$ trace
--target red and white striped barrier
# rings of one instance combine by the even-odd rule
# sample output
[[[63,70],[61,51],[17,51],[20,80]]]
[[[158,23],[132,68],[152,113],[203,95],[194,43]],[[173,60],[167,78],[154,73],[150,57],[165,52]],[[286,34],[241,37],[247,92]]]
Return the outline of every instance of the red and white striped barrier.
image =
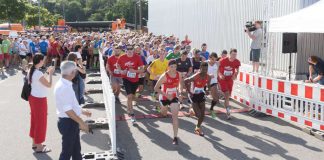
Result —
[[[264,113],[293,122],[296,122],[302,125],[304,125],[320,130],[324,130],[324,87],[320,85],[309,84],[293,82],[271,78],[248,73],[240,72],[238,78],[234,84],[234,89],[232,94],[232,98],[240,103],[248,106]]]

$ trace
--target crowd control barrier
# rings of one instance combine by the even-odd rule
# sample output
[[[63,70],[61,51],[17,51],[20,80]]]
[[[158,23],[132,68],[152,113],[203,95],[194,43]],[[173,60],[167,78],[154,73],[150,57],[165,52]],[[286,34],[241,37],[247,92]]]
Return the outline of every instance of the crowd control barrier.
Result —
[[[232,99],[240,103],[266,114],[283,119],[290,122],[295,122],[301,125],[307,126],[319,130],[324,131],[324,87],[317,84],[308,84],[301,82],[295,82],[271,78],[250,73],[240,72],[234,84],[233,88]]]
[[[111,144],[111,150],[112,154],[116,156],[117,155],[116,146],[116,122],[115,103],[115,97],[113,93],[113,91],[110,84],[110,80],[108,76],[106,71],[102,54],[100,52],[100,72],[102,83],[103,96],[105,108],[106,115],[108,120],[110,136],[110,142],[108,142],[108,145]]]

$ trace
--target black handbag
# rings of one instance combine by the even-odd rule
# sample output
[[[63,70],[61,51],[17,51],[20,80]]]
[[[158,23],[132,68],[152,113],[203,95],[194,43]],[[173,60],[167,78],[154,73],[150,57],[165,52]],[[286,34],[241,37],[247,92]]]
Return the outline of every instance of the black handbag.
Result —
[[[31,92],[31,84],[30,84],[28,79],[27,76],[24,78],[24,83],[21,94],[21,98],[25,100],[26,101],[28,101],[28,97],[30,96]]]

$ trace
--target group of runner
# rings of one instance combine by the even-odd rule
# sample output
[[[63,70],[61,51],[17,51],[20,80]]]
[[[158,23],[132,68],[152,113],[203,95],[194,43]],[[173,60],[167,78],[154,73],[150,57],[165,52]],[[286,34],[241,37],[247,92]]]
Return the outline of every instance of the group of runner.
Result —
[[[205,116],[206,96],[211,95],[212,99],[210,110],[212,117],[215,117],[214,106],[219,104],[219,97],[218,93],[219,89],[223,92],[224,97],[227,119],[231,119],[231,109],[229,101],[233,86],[233,81],[236,79],[239,72],[240,62],[237,58],[237,49],[231,49],[228,56],[226,49],[219,58],[215,52],[209,53],[206,44],[201,44],[201,50],[197,49],[191,49],[190,42],[187,35],[183,41],[173,36],[156,36],[152,34],[131,32],[123,34],[111,34],[111,40],[105,44],[106,48],[102,50],[107,59],[107,70],[110,76],[113,90],[116,98],[116,102],[120,102],[119,97],[121,90],[121,86],[124,86],[127,96],[127,112],[132,122],[136,122],[133,107],[133,103],[136,99],[136,97],[141,96],[144,85],[151,84],[152,100],[158,100],[160,105],[155,108],[164,116],[167,116],[168,108],[170,108],[172,119],[174,137],[173,144],[178,144],[178,112],[183,106],[184,98],[187,96],[191,105],[190,113],[198,118],[198,121],[194,133],[201,136],[204,136],[201,126]]]
[[[104,38],[103,34],[95,33],[66,33],[43,32],[39,33],[29,33],[15,37],[10,37],[6,35],[0,35],[0,73],[11,69],[15,69],[19,68],[25,70],[27,69],[28,63],[31,63],[33,58],[36,53],[42,53],[44,57],[44,67],[45,67],[51,64],[53,59],[55,60],[55,66],[58,67],[60,62],[64,60],[70,52],[80,52],[81,57],[82,61],[86,61],[86,68],[94,68],[98,67],[99,48],[102,46],[102,41]],[[78,45],[82,47],[80,51],[75,50]]]
[[[219,105],[219,90],[223,92],[227,118],[231,119],[231,108],[229,104],[229,100],[233,85],[239,71],[240,61],[236,59],[237,55],[237,49],[231,49],[228,54],[226,50],[222,51],[220,58],[215,52],[209,53],[207,50],[207,44],[202,44],[201,49],[191,48],[191,42],[187,36],[181,41],[176,36],[158,36],[147,33],[130,32],[126,33],[109,32],[105,33],[53,33],[47,34],[43,33],[32,35],[20,36],[11,40],[7,43],[7,37],[2,38],[1,53],[6,52],[10,52],[14,55],[18,54],[21,60],[30,61],[36,53],[43,53],[45,60],[44,66],[51,65],[51,60],[55,62],[54,66],[59,66],[59,63],[71,52],[75,52],[79,60],[79,64],[84,64],[88,68],[98,67],[98,60],[100,51],[105,59],[107,72],[109,73],[112,87],[116,98],[116,102],[120,103],[119,96],[121,92],[121,87],[124,86],[127,97],[127,112],[132,122],[136,122],[133,106],[133,101],[144,94],[144,86],[147,85],[152,94],[152,100],[159,102],[155,109],[160,112],[162,116],[168,116],[168,108],[170,108],[172,119],[174,137],[173,144],[178,144],[178,116],[179,110],[183,108],[184,99],[187,98],[191,105],[189,111],[191,115],[195,115],[198,119],[197,125],[193,132],[202,137],[204,134],[201,127],[205,115],[206,101],[206,96],[210,95],[212,99],[211,104],[209,108],[211,116],[215,118],[214,106]],[[0,62],[2,57],[0,53]]]

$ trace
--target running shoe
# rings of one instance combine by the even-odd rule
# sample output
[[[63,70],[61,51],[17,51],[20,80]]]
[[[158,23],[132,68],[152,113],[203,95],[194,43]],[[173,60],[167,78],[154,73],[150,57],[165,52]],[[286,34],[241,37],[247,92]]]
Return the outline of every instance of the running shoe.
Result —
[[[197,126],[194,132],[196,134],[200,136],[204,136],[204,134],[201,129],[202,128],[197,128]]]
[[[178,145],[178,138],[176,137],[174,137],[172,144],[174,145]]]
[[[216,115],[214,110],[210,110],[211,117],[214,119],[216,118]]]
[[[130,120],[132,123],[135,123],[136,121],[135,115],[133,114],[128,115],[131,117]]]
[[[228,121],[230,118],[231,120],[231,112],[230,114],[231,111],[229,107],[226,107],[226,113]]]

